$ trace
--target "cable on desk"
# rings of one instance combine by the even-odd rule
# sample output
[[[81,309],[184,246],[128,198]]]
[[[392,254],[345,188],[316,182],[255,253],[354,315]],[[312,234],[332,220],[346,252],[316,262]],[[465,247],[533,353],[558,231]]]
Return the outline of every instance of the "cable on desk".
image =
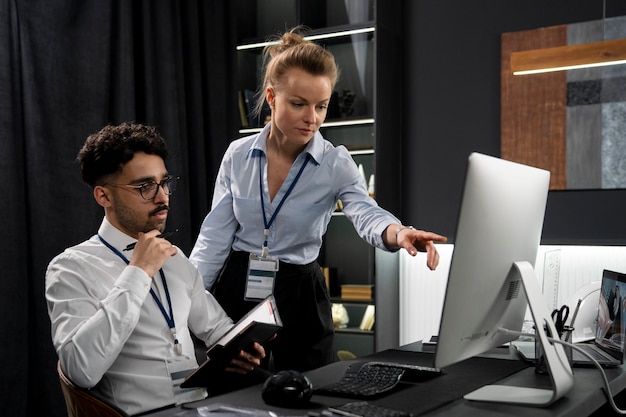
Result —
[[[603,367],[598,363],[596,359],[591,356],[588,352],[572,343],[550,337],[547,337],[547,340],[552,343],[557,343],[571,348],[579,352],[591,360],[594,365],[600,372],[602,377],[605,393],[608,398],[608,401],[613,409],[617,414],[626,415],[626,410],[618,408],[614,400],[610,387],[609,382]],[[521,332],[503,328],[499,328],[500,332],[516,335],[520,337],[524,337],[537,338],[537,334]]]

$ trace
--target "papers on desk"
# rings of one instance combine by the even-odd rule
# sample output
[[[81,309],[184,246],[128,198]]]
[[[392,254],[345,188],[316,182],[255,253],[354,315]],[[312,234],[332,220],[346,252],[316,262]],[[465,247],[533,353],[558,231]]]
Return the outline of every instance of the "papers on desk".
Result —
[[[276,414],[270,411],[267,411],[250,408],[242,407],[230,404],[219,403],[197,407],[181,414],[177,414],[177,417],[218,417],[216,416],[225,417],[245,416],[264,417],[276,417]],[[188,404],[185,408],[190,406]]]

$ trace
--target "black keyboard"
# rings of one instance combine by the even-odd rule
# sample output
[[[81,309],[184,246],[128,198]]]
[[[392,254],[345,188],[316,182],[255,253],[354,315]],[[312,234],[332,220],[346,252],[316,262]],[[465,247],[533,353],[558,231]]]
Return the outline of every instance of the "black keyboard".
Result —
[[[316,394],[360,398],[371,398],[385,394],[394,389],[399,383],[406,373],[418,373],[437,374],[441,373],[441,369],[437,368],[414,365],[382,362],[357,362],[349,366],[340,380],[334,383],[314,389]]]
[[[583,345],[578,347],[582,348],[587,354],[588,354],[596,360],[599,361],[606,361],[609,355],[605,354],[601,351],[594,345]],[[572,359],[576,361],[582,361],[586,362],[590,360],[588,357],[582,353],[576,350],[572,350]]]

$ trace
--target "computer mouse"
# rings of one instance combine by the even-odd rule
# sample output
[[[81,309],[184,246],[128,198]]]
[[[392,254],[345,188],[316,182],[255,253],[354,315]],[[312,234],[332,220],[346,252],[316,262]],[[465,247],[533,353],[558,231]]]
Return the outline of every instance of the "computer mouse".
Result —
[[[306,376],[296,371],[290,370],[284,370],[273,374],[265,381],[262,392],[262,397],[265,403],[276,406],[297,408],[308,404],[313,394],[313,386]]]

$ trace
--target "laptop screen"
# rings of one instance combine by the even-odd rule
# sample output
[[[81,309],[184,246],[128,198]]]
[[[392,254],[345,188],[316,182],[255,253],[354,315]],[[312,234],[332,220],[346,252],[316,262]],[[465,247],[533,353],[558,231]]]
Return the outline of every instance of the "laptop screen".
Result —
[[[607,351],[621,360],[624,353],[624,345],[626,326],[626,274],[604,270],[601,284],[599,305],[598,310],[595,343]]]

